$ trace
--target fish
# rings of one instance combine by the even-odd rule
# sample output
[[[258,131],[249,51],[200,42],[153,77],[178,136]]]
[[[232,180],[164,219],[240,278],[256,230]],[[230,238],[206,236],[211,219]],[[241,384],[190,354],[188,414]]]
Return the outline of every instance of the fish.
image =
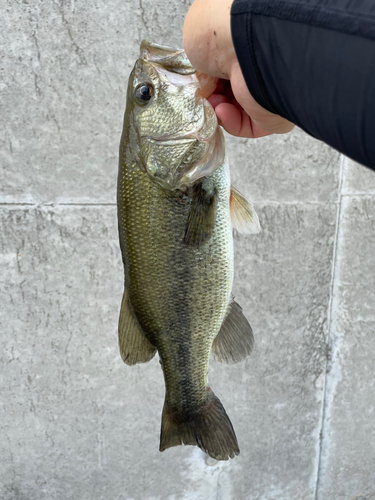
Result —
[[[179,445],[195,445],[215,460],[227,460],[239,454],[238,442],[231,422],[221,402],[208,385],[208,369],[210,356],[224,363],[239,362],[252,352],[254,339],[251,327],[232,294],[233,268],[233,228],[246,233],[256,233],[260,229],[258,217],[250,202],[238,191],[232,187],[223,134],[214,110],[206,98],[216,87],[215,80],[197,72],[182,49],[168,47],[143,40],[140,47],[140,54],[129,77],[123,128],[120,145],[117,198],[119,238],[124,268],[124,289],[118,326],[119,346],[122,359],[128,365],[148,362],[158,352],[165,383],[165,393],[160,436],[160,451]]]

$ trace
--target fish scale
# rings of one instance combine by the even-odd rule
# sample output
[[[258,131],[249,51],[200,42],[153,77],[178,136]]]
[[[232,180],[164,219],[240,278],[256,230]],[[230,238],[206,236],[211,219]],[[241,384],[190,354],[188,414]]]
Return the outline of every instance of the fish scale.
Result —
[[[127,232],[127,241],[133,242],[126,250],[125,261],[129,270],[126,275],[129,285],[132,305],[149,340],[157,347],[163,362],[168,402],[177,408],[181,397],[178,388],[179,384],[174,383],[176,370],[186,373],[187,363],[180,359],[181,354],[173,343],[175,337],[192,359],[190,371],[200,375],[185,382],[189,385],[193,404],[195,398],[202,402],[206,395],[208,361],[212,342],[222,323],[230,296],[232,280],[232,240],[229,210],[229,189],[228,168],[223,166],[215,174],[220,194],[220,201],[215,230],[212,239],[201,248],[197,259],[197,252],[183,244],[183,234],[191,204],[180,205],[173,194],[166,194],[144,173],[131,168],[125,174],[120,195],[123,205],[132,207],[119,215]],[[209,256],[215,260],[215,266],[210,266],[204,256]]]

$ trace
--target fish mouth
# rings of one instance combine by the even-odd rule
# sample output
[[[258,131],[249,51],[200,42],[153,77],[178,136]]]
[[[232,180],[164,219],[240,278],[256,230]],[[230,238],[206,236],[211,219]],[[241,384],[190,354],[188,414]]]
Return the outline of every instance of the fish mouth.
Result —
[[[223,133],[220,127],[218,127],[208,143],[206,151],[202,159],[191,165],[189,170],[185,172],[179,181],[179,186],[189,186],[195,183],[200,178],[211,176],[220,165],[224,162],[225,150]]]
[[[223,135],[217,121],[215,111],[206,99],[200,98],[203,102],[204,113],[196,128],[188,133],[180,135],[175,133],[154,138],[146,138],[148,157],[146,163],[146,170],[150,177],[162,187],[170,190],[187,188],[191,186],[198,180],[203,177],[211,176],[218,167],[223,163],[225,151]],[[168,168],[163,168],[163,164],[168,164]]]
[[[161,66],[169,70],[182,75],[190,75],[196,73],[196,69],[192,65],[188,59],[183,49],[177,49],[157,44],[145,39],[141,43],[140,49],[141,53],[141,57],[143,60],[152,62]]]
[[[160,140],[148,139],[152,152],[149,156],[146,162],[146,170],[150,177],[163,188],[170,190],[184,190],[196,183],[200,178],[211,176],[219,166],[223,163],[225,154],[224,137],[219,126],[210,137],[204,141],[198,139],[194,137],[183,137],[178,139]],[[168,164],[168,168],[162,168],[162,164]]]

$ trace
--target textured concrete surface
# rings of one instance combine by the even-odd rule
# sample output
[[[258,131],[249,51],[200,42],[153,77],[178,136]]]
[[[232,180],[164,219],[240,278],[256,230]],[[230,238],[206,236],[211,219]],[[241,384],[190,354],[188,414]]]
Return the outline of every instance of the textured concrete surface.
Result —
[[[375,449],[374,445],[375,427],[375,392],[374,369],[375,338],[374,334],[375,314],[375,199],[373,195],[364,193],[367,187],[369,194],[374,182],[372,173],[348,160],[346,168],[352,176],[356,170],[360,173],[351,186],[352,195],[343,195],[341,202],[335,271],[334,292],[332,304],[331,359],[328,367],[324,430],[323,436],[321,462],[322,471],[330,471],[322,474],[319,486],[319,498],[349,498],[360,493],[359,498],[375,498]],[[363,182],[366,177],[370,180],[367,185]]]
[[[1,77],[0,94],[4,132],[0,137],[0,216],[2,230],[0,234],[0,500],[372,500],[375,496],[374,330],[375,208],[375,173],[355,164],[297,129],[289,135],[251,141],[227,138],[234,184],[254,201],[264,230],[252,238],[236,235],[234,293],[254,328],[256,347],[252,356],[240,365],[228,366],[211,363],[209,381],[228,411],[239,439],[241,455],[228,463],[215,463],[194,447],[178,447],[159,454],[159,432],[164,390],[159,361],[133,367],[124,366],[118,353],[116,333],[123,279],[118,243],[115,198],[117,158],[127,80],[142,38],[172,45],[181,45],[181,26],[190,1],[177,0],[98,1],[4,2],[0,24]]]

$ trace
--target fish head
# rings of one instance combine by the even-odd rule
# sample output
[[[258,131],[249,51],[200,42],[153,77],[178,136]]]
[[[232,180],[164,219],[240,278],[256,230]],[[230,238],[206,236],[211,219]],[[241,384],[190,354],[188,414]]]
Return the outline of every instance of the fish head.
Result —
[[[199,179],[211,175],[222,164],[224,157],[224,143],[214,110],[204,95],[215,89],[216,85],[215,79],[199,74],[191,64],[183,50],[160,46],[144,40],[141,45],[141,56],[136,62],[129,80],[127,102],[127,111],[129,108],[130,125],[136,131],[138,163],[156,183],[166,189],[183,189],[192,185]]]

